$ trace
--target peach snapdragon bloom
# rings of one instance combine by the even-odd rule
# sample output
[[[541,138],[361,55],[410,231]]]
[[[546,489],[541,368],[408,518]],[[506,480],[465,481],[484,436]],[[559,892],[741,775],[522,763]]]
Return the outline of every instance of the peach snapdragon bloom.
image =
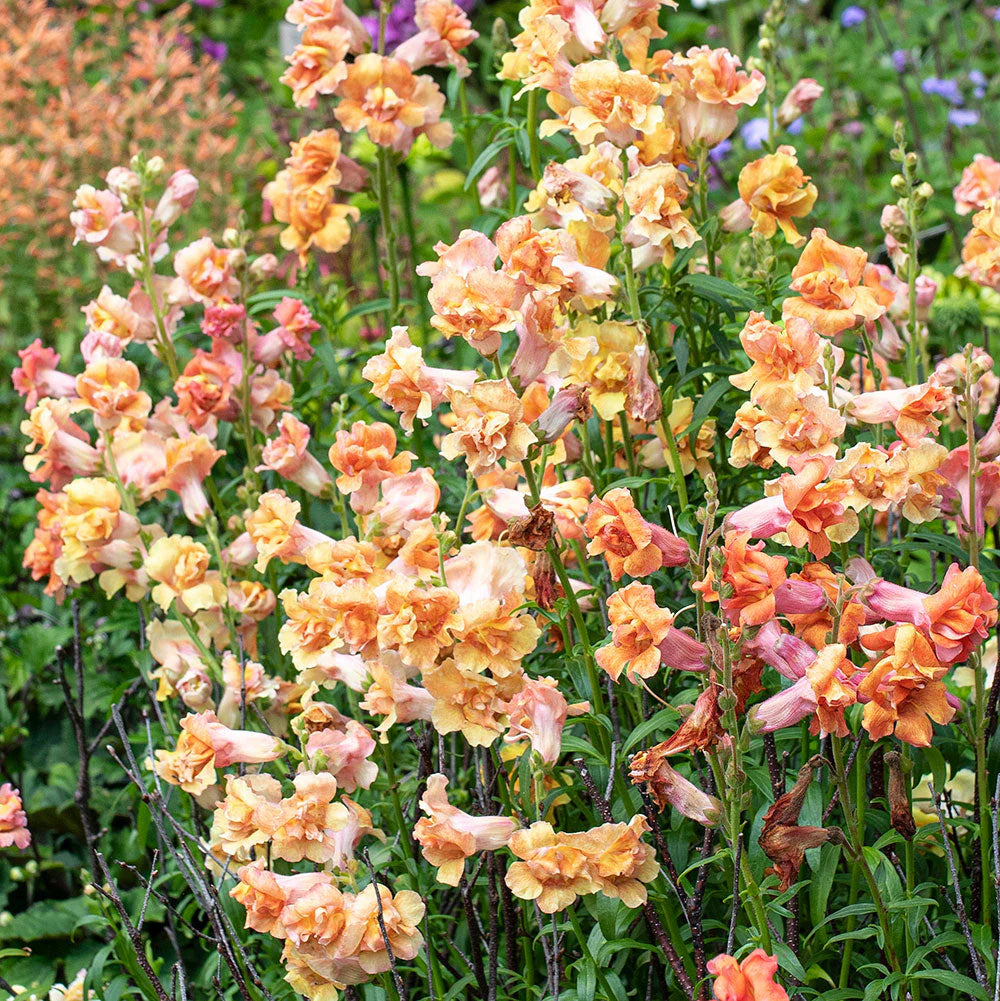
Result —
[[[899,739],[916,747],[929,747],[933,734],[931,720],[940,724],[948,723],[955,716],[955,709],[949,704],[945,687],[941,680],[948,668],[939,662],[930,643],[912,624],[904,623],[863,639],[864,646],[879,655],[866,666],[867,675],[858,686],[858,694],[866,701],[862,724],[873,741],[894,733]]]
[[[529,447],[538,440],[523,419],[523,403],[506,379],[477,381],[467,392],[456,390],[449,397],[453,413],[456,419],[452,432],[443,439],[440,447],[441,455],[447,459],[465,457],[470,475],[477,476],[494,469],[501,457],[511,462],[518,462],[526,458]]]
[[[382,354],[374,356],[366,362],[361,375],[372,384],[372,394],[400,415],[400,425],[406,431],[413,432],[415,418],[426,422],[434,410],[446,397],[449,389],[469,390],[476,379],[476,372],[433,368],[424,364],[421,348],[412,344],[405,327],[399,326],[393,328]]]
[[[99,358],[92,362],[77,378],[77,388],[78,402],[92,412],[95,425],[100,431],[112,431],[123,421],[133,424],[141,423],[148,415],[152,404],[149,395],[140,389],[141,375],[136,365],[130,361],[119,359]]]
[[[778,969],[777,957],[768,955],[762,948],[754,949],[742,962],[727,954],[718,955],[707,963],[707,971],[717,978],[713,985],[714,997],[719,1001],[789,1001],[787,992],[774,979]]]
[[[396,453],[396,435],[392,428],[383,422],[366,423],[358,420],[348,430],[338,430],[335,441],[329,450],[329,461],[339,475],[334,483],[341,493],[349,495],[352,509],[357,512],[370,512],[379,498],[379,486],[384,480],[404,475],[410,471],[411,460],[416,457],[410,452]]]
[[[144,568],[150,580],[156,582],[151,593],[152,598],[164,612],[177,600],[180,607],[190,614],[219,606],[225,601],[226,591],[219,572],[210,570],[210,556],[205,546],[187,536],[170,535],[162,537],[153,542],[144,561]]]
[[[431,288],[427,297],[434,311],[430,323],[447,338],[460,336],[487,357],[496,353],[500,345],[502,332],[513,330],[519,318],[518,309],[524,292],[507,272],[495,270],[499,250],[487,236],[472,230],[463,230],[452,245],[438,243],[434,248],[439,260],[418,265],[417,274],[431,278]]]
[[[406,62],[374,53],[364,53],[348,66],[346,76],[338,88],[341,99],[334,111],[335,116],[347,132],[352,133],[365,129],[372,143],[406,154],[418,135],[425,135],[431,143],[439,148],[445,148],[451,143],[453,132],[451,124],[440,121],[445,99],[437,85],[428,75],[416,76]]]
[[[787,317],[783,326],[769,321],[763,313],[751,311],[740,335],[740,341],[752,364],[747,372],[729,377],[729,381],[737,388],[754,394],[755,389],[784,384],[796,392],[805,391],[822,380],[821,358],[822,343],[818,334],[807,321],[794,317]]]
[[[359,207],[334,201],[328,190],[318,185],[299,185],[292,171],[283,170],[263,188],[263,198],[271,204],[275,219],[286,224],[279,237],[282,248],[297,253],[301,264],[305,265],[310,249],[315,248],[328,253],[336,253],[349,243],[351,234],[350,221],[357,222],[360,218]]]
[[[177,413],[184,417],[193,430],[202,431],[211,438],[215,437],[217,430],[216,420],[233,420],[239,411],[235,392],[238,380],[238,372],[222,358],[198,349],[185,366],[174,385],[174,391],[178,398]]]
[[[368,789],[378,776],[378,766],[370,759],[376,748],[376,743],[369,730],[356,720],[350,719],[340,725],[332,725],[311,731],[305,744],[306,762],[314,770],[326,769],[336,780],[337,785],[349,794],[359,788]]]
[[[529,91],[541,88],[548,92],[567,92],[573,69],[569,56],[579,45],[570,24],[557,12],[549,10],[545,5],[530,3],[521,8],[517,19],[523,30],[512,39],[513,50],[502,54],[499,79],[521,82],[522,86],[517,96]]]
[[[848,415],[866,423],[878,423],[891,422],[900,438],[907,446],[914,447],[923,439],[934,435],[942,422],[934,414],[946,410],[952,398],[952,388],[941,384],[937,374],[932,374],[927,382],[914,386],[868,392],[853,398],[848,407]]]
[[[512,853],[520,860],[509,866],[505,878],[506,884],[513,894],[520,899],[535,901],[543,913],[552,914],[570,907],[579,896],[597,892],[601,887],[591,867],[587,846],[580,843],[580,835],[557,833],[548,822],[535,822],[527,829],[514,832],[508,844]]]
[[[423,938],[418,928],[425,912],[425,905],[417,892],[403,889],[394,895],[385,885],[369,883],[351,902],[347,923],[353,929],[352,937],[356,942],[355,955],[358,966],[369,976],[388,972],[391,964],[389,948],[397,961],[409,962],[414,959],[423,945]]]
[[[472,44],[479,35],[473,28],[464,10],[451,0],[417,0],[414,18],[418,32],[394,49],[393,58],[405,61],[414,70],[427,66],[453,67],[459,77],[467,77],[470,72],[466,58],[460,52]]]
[[[497,681],[485,674],[461,670],[451,658],[423,675],[424,687],[434,699],[432,723],[436,731],[443,735],[459,731],[469,744],[475,747],[488,747],[499,737],[505,726],[502,700]]]
[[[226,776],[225,795],[214,810],[210,836],[210,842],[214,854],[227,856],[242,861],[250,861],[254,847],[266,844],[273,836],[281,819],[282,791],[280,781],[267,774],[261,773],[242,776],[230,775]]]
[[[449,587],[423,587],[409,579],[400,577],[390,581],[380,598],[377,631],[378,643],[381,650],[395,650],[405,664],[427,671],[433,667],[442,651],[451,645],[453,631],[459,627],[462,618],[458,612],[459,596]]]
[[[634,582],[610,596],[607,602],[609,630],[612,634],[612,642],[596,651],[596,662],[617,682],[624,669],[630,682],[639,683],[638,678],[651,678],[659,669],[662,660],[659,645],[666,639],[673,622],[672,613],[657,606],[653,587]]]
[[[307,450],[311,435],[309,427],[290,414],[284,414],[279,422],[277,437],[267,442],[261,452],[262,464],[256,467],[257,472],[271,470],[315,496],[321,496],[330,488],[331,476]]]
[[[118,266],[123,266],[128,258],[138,247],[139,222],[133,213],[124,211],[120,200],[113,191],[106,189],[99,190],[85,184],[77,189],[73,204],[75,211],[71,212],[69,218],[74,230],[74,245],[81,241],[95,248],[100,259]]]
[[[848,736],[849,731],[844,715],[845,710],[857,702],[857,684],[854,678],[857,671],[848,658],[846,645],[838,643],[824,646],[817,654],[815,659],[806,669],[805,676],[813,692],[816,703],[815,713],[811,726],[811,733],[832,733],[841,738]]]
[[[104,285],[96,298],[82,308],[86,322],[88,333],[97,332],[111,336],[123,346],[135,340],[146,342],[155,338],[155,324],[140,314],[130,299],[115,295],[108,286]]]
[[[281,490],[272,490],[261,495],[256,509],[245,517],[245,528],[256,551],[255,567],[259,573],[264,573],[270,560],[276,558],[285,563],[302,563],[321,573],[331,553],[332,540],[321,533],[300,524],[298,518],[302,504],[291,499]]]
[[[332,95],[341,82],[347,78],[348,67],[345,60],[351,49],[351,34],[343,27],[312,23],[306,26],[300,41],[287,59],[289,67],[280,78],[280,82],[291,88],[294,102],[298,107],[315,108],[319,95]]]
[[[27,823],[27,816],[24,810],[20,792],[9,783],[5,783],[0,786],[0,848],[4,848],[14,846],[22,850],[26,849],[31,843],[31,836]]]
[[[955,202],[955,211],[960,215],[967,215],[985,208],[993,198],[1000,196],[1000,163],[985,154],[975,154],[972,163],[964,168],[959,183],[952,191]]]
[[[23,465],[32,481],[38,483],[49,482],[54,491],[59,491],[77,477],[87,477],[96,472],[101,463],[100,453],[92,446],[88,434],[71,418],[72,406],[69,400],[43,397],[20,424],[20,432],[31,440],[26,444]]]
[[[648,896],[645,884],[655,879],[659,872],[654,849],[641,840],[643,834],[651,830],[646,816],[636,815],[627,823],[605,823],[581,833],[578,840],[587,847],[590,871],[598,884],[598,892],[613,899],[620,899],[626,907],[636,908],[645,904]]]
[[[592,59],[577,66],[572,70],[569,81],[569,95],[554,91],[547,94],[548,105],[558,117],[541,122],[539,133],[543,138],[567,128],[581,147],[587,147],[606,140],[621,149],[626,149],[644,135],[655,131],[663,121],[664,111],[659,101],[660,89],[656,82],[637,70],[622,70],[615,62],[605,59]]]
[[[223,654],[221,662],[224,691],[217,710],[220,721],[230,726],[235,726],[245,714],[245,707],[258,703],[265,707],[279,696],[280,684],[279,679],[268,676],[261,664],[253,660],[245,659],[241,662],[232,652],[227,651]]]
[[[990,199],[982,209],[973,216],[971,229],[964,239],[962,249],[962,265],[956,270],[956,274],[969,277],[978,284],[995,290],[1000,288],[1000,195]]]
[[[769,154],[745,166],[739,176],[738,187],[741,199],[748,208],[754,231],[767,238],[773,237],[779,228],[789,244],[800,247],[806,240],[796,229],[793,219],[805,216],[811,211],[818,194],[816,187],[798,165],[794,147],[782,144],[774,154]]]
[[[721,607],[733,623],[745,626],[759,626],[773,619],[776,613],[776,593],[786,582],[787,558],[779,556],[772,556],[762,551],[765,543],[749,544],[750,533],[737,531],[726,533],[723,549],[724,559],[722,579],[733,592],[722,600]]]
[[[193,302],[200,302],[210,306],[222,300],[233,301],[240,293],[240,282],[233,269],[233,255],[231,250],[216,247],[210,237],[203,237],[177,252],[174,258],[173,265],[177,278],[171,284],[168,297],[171,302],[182,305]]]
[[[673,164],[666,162],[641,167],[628,178],[624,188],[624,198],[629,210],[629,221],[622,234],[623,241],[632,248],[633,265],[640,270],[661,262],[667,268],[672,264],[675,249],[693,246],[700,238],[684,209],[684,204],[688,196],[688,187],[684,176]]]
[[[645,577],[666,566],[683,566],[691,556],[686,542],[660,526],[647,522],[638,511],[630,492],[622,487],[610,491],[602,498],[593,500],[588,509],[584,530],[590,541],[587,547],[587,555],[604,555],[613,580],[619,580],[624,573],[634,577]]]
[[[234,763],[257,764],[273,761],[282,754],[281,742],[268,734],[231,729],[223,725],[211,711],[186,715],[180,722],[181,732],[174,751],[156,750],[153,767],[160,778],[197,796],[215,782],[217,768],[224,768]]]
[[[447,885],[457,886],[461,880],[466,860],[478,852],[498,850],[506,845],[517,826],[516,821],[502,816],[474,816],[450,804],[447,795],[448,779],[442,774],[436,773],[428,776],[424,793],[418,804],[427,816],[417,820],[413,833],[420,845],[424,858],[437,869],[437,881]]]
[[[371,45],[371,39],[361,20],[347,4],[344,0],[293,0],[285,12],[285,20],[292,24],[299,26],[300,30],[312,24],[342,27],[349,32],[351,39],[352,51],[359,52]]]
[[[318,864],[324,864],[339,854],[339,848],[330,835],[345,807],[332,803],[337,791],[337,780],[328,772],[318,774],[307,770],[296,775],[293,781],[295,790],[292,796],[281,801],[280,818],[272,837],[272,850],[275,856],[289,862],[296,862],[307,859]]]
[[[749,74],[740,68],[742,62],[725,48],[713,49],[707,46],[691,47],[684,55],[674,54],[664,66],[664,72],[681,87],[679,116],[681,141],[689,149],[698,142],[712,148],[731,134],[736,126],[739,107],[755,105],[765,86],[765,78],[759,70],[754,69]]]
[[[287,589],[280,594],[286,618],[279,633],[279,642],[283,653],[290,654],[297,670],[302,671],[336,665],[335,656],[342,651],[359,652],[375,639],[378,614],[375,591],[363,581],[355,580],[340,584],[324,578],[313,578],[305,593]]]
[[[25,397],[25,409],[31,412],[43,398],[70,398],[76,396],[76,379],[68,373],[60,372],[57,367],[61,356],[50,348],[43,346],[41,340],[37,338],[28,347],[17,351],[21,364],[12,371],[13,386],[19,395]]]
[[[793,462],[820,456],[834,457],[839,450],[840,440],[846,427],[846,420],[839,411],[829,405],[827,394],[817,389],[797,394],[785,384],[770,384],[765,387],[758,385],[753,393],[756,403],[745,403],[739,409],[727,434],[733,441],[730,464],[736,468],[743,468],[751,462],[768,470],[775,462],[787,467],[793,466]]]
[[[777,116],[778,125],[782,128],[786,128],[802,116],[809,113],[824,92],[824,88],[813,78],[800,78],[792,87],[786,95],[778,109]]]
[[[164,446],[162,473],[152,485],[151,491],[172,490],[178,494],[186,517],[195,524],[200,524],[210,512],[210,504],[202,483],[213,468],[213,464],[226,453],[214,448],[208,438],[202,434],[193,434],[186,437],[167,439]],[[116,455],[116,462],[121,470],[123,463]]]
[[[867,255],[862,249],[845,247],[829,238],[825,230],[818,228],[813,231],[792,273],[791,289],[800,294],[783,302],[783,318],[799,317],[807,321],[822,335],[831,336],[857,326],[863,322],[878,320],[893,302],[893,293],[882,285],[874,265],[868,263]]]
[[[387,731],[398,722],[405,724],[418,719],[430,721],[435,699],[424,689],[407,681],[406,669],[398,655],[390,651],[380,652],[380,659],[366,664],[371,681],[358,707],[372,714],[385,717],[375,731],[380,733],[380,740],[385,743]]]

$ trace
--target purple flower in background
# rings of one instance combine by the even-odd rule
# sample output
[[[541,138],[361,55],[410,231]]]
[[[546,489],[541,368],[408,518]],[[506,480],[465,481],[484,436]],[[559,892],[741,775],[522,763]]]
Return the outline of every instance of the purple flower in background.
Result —
[[[789,135],[800,135],[804,126],[804,119],[800,117],[801,118],[796,119],[788,125],[786,130]]]
[[[219,8],[222,4],[222,0],[193,0],[195,6],[206,8]]]
[[[732,142],[728,139],[724,139],[709,151],[709,159],[716,164],[723,162],[730,153],[732,149]]]
[[[227,55],[228,48],[225,42],[212,40],[206,37],[201,39],[201,47],[203,51],[213,59],[219,62],[224,61]]]
[[[902,73],[906,69],[908,62],[908,55],[906,51],[902,49],[897,49],[892,52],[892,63],[894,68],[897,73]]]
[[[924,93],[939,96],[956,106],[965,103],[956,79],[929,77],[921,83],[921,88]]]
[[[851,28],[861,24],[866,20],[867,16],[865,11],[862,7],[855,5],[850,5],[841,13],[841,24],[843,28]]]
[[[415,21],[415,0],[395,0],[391,5],[386,21],[385,38],[385,49],[389,53],[402,42],[413,36],[418,30]],[[373,44],[377,46],[378,38],[380,1],[373,0],[375,12],[362,18],[361,20],[373,39]],[[468,13],[476,4],[477,0],[455,0],[459,6]]]
[[[749,120],[740,128],[740,136],[748,150],[756,150],[761,148],[768,136],[768,120],[763,117],[757,117]]]
[[[954,108],[949,111],[948,115],[948,119],[951,124],[959,129],[978,124],[980,117],[979,112],[971,109],[966,109]]]

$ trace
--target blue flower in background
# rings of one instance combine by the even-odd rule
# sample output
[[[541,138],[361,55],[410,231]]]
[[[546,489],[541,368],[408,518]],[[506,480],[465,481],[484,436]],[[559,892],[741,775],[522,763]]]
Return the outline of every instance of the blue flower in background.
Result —
[[[906,69],[908,62],[908,55],[906,51],[901,49],[897,49],[892,52],[892,63],[894,68],[897,73],[901,73]]]
[[[748,150],[756,150],[761,148],[768,136],[768,120],[763,117],[757,117],[749,120],[740,128],[740,136]]]
[[[955,105],[960,105],[964,103],[964,99],[957,81],[953,79],[929,77],[921,83],[921,88],[924,93],[939,96]]]
[[[866,12],[862,7],[855,5],[851,5],[844,9],[841,15],[841,24],[843,28],[851,28],[861,24],[866,20],[867,16]]]
[[[972,109],[966,109],[954,108],[949,111],[948,115],[948,119],[951,124],[959,129],[978,124],[980,117],[979,112]]]
[[[715,163],[721,163],[730,153],[732,149],[732,142],[728,139],[724,139],[709,151],[709,159]]]
[[[402,42],[418,33],[415,21],[415,0],[396,0],[391,3],[386,22],[385,41],[386,52],[390,52]],[[377,45],[379,19],[378,12],[380,5],[379,0],[374,0],[375,13],[362,18],[362,22]],[[455,0],[459,6],[468,13],[476,4],[477,0]]]
[[[201,39],[201,47],[203,51],[213,59],[219,62],[224,61],[227,55],[228,50],[227,43],[220,41],[216,41],[206,37]]]

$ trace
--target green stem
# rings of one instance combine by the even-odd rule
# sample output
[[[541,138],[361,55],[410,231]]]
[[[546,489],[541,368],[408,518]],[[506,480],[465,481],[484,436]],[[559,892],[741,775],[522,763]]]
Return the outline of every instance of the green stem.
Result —
[[[466,155],[466,170],[471,169],[475,158],[475,152],[473,138],[474,129],[469,111],[465,78],[460,78],[458,87],[463,137]],[[483,212],[477,184],[472,184],[471,189],[477,213]]]
[[[533,179],[536,184],[541,178],[538,114],[538,89],[533,89],[528,92],[526,124],[529,146],[529,168]]]
[[[391,157],[393,153],[388,148],[379,146],[377,156],[377,192],[381,227],[386,256],[386,266],[390,303],[387,315],[388,326],[394,325],[398,320],[400,308],[400,291],[398,258],[395,235],[392,225],[390,185],[389,178],[392,171]]]
[[[391,742],[381,744],[383,762],[390,793],[395,821],[404,847],[410,860],[416,861],[413,845],[409,835],[409,826],[405,820],[401,804],[398,786],[393,765]]]

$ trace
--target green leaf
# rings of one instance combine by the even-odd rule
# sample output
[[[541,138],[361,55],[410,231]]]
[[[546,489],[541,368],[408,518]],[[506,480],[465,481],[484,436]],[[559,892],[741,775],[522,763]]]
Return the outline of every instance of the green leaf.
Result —
[[[910,974],[911,979],[933,980],[962,992],[966,996],[978,998],[982,1001],[988,1001],[988,994],[975,980],[951,970],[945,968],[934,970],[921,970]]]
[[[512,136],[508,135],[489,144],[476,158],[470,167],[464,183],[464,190],[469,190],[479,176],[498,153],[509,146],[512,140]]]
[[[631,749],[641,744],[652,734],[657,730],[671,725],[680,715],[678,711],[671,706],[660,710],[633,730],[626,741],[624,748],[624,753],[628,753]]]
[[[702,425],[712,414],[718,401],[729,391],[734,389],[727,379],[721,379],[709,385],[702,397],[698,401],[694,408],[690,425],[684,433],[693,444],[696,440],[697,433]]]
[[[684,276],[677,284],[691,288],[695,295],[713,302],[725,309],[730,315],[734,314],[733,306],[746,311],[758,308],[760,303],[757,297],[750,292],[722,278],[699,273],[693,273]]]

